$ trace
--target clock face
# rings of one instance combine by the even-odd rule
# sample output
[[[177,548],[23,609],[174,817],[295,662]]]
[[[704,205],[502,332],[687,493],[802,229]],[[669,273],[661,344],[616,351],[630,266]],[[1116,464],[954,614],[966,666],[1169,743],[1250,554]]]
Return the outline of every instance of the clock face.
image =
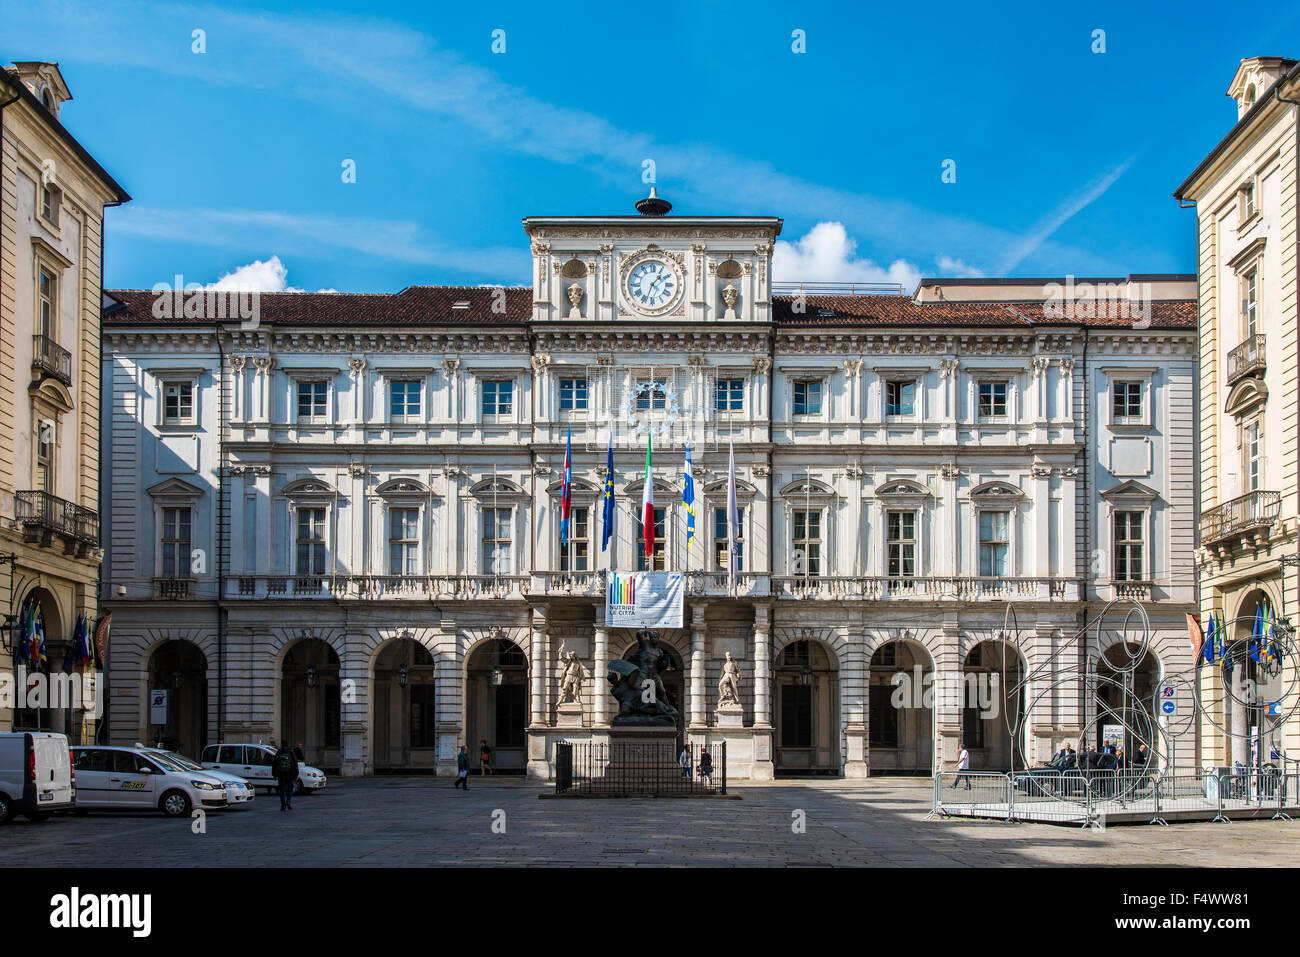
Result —
[[[674,298],[677,291],[677,281],[674,274],[665,263],[658,260],[649,259],[635,266],[628,278],[628,290],[633,300],[644,307],[655,309],[665,306]]]

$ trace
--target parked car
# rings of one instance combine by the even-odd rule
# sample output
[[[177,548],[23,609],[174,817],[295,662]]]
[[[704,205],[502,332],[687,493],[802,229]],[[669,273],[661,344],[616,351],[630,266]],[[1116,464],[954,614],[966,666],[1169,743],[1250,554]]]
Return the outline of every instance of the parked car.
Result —
[[[264,787],[274,793],[276,786],[271,766],[276,749],[260,744],[223,744],[206,746],[202,755],[202,765],[204,769],[225,771],[242,777],[259,787]],[[326,786],[327,779],[325,774],[317,768],[300,762],[298,766],[299,773],[295,786],[295,794],[309,794]]]
[[[99,809],[156,809],[171,817],[188,816],[193,808],[213,809],[226,807],[229,800],[225,786],[219,779],[205,771],[194,771],[156,753],[146,753],[136,748],[104,746],[80,746],[71,750],[77,777],[76,810]]]
[[[40,732],[0,732],[0,824],[9,821],[15,813],[21,813],[31,821],[45,821],[53,811],[72,809],[75,804],[75,780],[66,736],[58,733]]]
[[[192,771],[200,771],[221,781],[225,785],[229,807],[250,804],[254,799],[256,791],[255,787],[242,777],[223,771],[203,768],[201,764],[177,752],[145,747],[138,743],[136,747],[146,754],[157,755]]]

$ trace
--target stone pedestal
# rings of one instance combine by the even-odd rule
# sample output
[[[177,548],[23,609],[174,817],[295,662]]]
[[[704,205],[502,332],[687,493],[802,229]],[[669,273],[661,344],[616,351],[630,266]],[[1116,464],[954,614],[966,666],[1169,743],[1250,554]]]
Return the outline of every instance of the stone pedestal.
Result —
[[[662,725],[615,725],[611,726],[609,733],[609,760],[601,786],[603,790],[632,795],[639,793],[653,793],[678,784],[681,778],[680,766],[676,762],[677,733],[675,727]]]
[[[743,728],[743,706],[739,703],[733,703],[719,704],[715,712],[715,727],[722,729]]]
[[[583,709],[580,702],[564,702],[557,705],[557,718],[556,727],[561,728],[583,728]]]

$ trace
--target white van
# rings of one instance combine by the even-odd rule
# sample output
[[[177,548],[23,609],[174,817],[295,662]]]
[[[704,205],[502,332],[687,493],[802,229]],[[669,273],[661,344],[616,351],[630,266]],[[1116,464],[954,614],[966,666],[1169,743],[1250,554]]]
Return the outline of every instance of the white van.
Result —
[[[47,732],[0,732],[0,823],[8,822],[15,813],[21,813],[31,821],[44,821],[53,811],[72,809],[75,803],[74,776],[67,737],[63,734]]]

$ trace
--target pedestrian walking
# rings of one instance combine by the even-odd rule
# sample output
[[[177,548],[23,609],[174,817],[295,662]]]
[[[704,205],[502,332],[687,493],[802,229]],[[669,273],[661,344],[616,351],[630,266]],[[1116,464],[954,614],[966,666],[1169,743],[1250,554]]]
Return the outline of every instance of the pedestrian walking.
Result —
[[[690,779],[690,754],[686,745],[683,746],[678,758],[678,763],[681,768],[682,777]]]
[[[480,750],[480,769],[481,775],[486,775],[491,773],[491,749],[485,739],[481,739]]]
[[[280,747],[272,758],[272,770],[276,783],[282,811],[292,810],[292,792],[298,776],[298,762],[290,748],[287,740],[283,740]]]
[[[295,758],[300,764],[305,762],[305,755],[302,743],[298,743],[293,750],[293,754]]]
[[[457,756],[457,774],[454,787],[460,787],[467,792],[468,788],[469,759],[466,745],[461,745],[460,750]]]
[[[706,747],[702,747],[700,759],[700,772],[702,777],[711,785],[711,777],[713,769],[711,756]]]
[[[960,748],[956,768],[958,773],[952,785],[955,789],[960,781],[965,780],[965,789],[970,790],[969,774],[963,772],[969,772],[969,753],[962,742]]]

